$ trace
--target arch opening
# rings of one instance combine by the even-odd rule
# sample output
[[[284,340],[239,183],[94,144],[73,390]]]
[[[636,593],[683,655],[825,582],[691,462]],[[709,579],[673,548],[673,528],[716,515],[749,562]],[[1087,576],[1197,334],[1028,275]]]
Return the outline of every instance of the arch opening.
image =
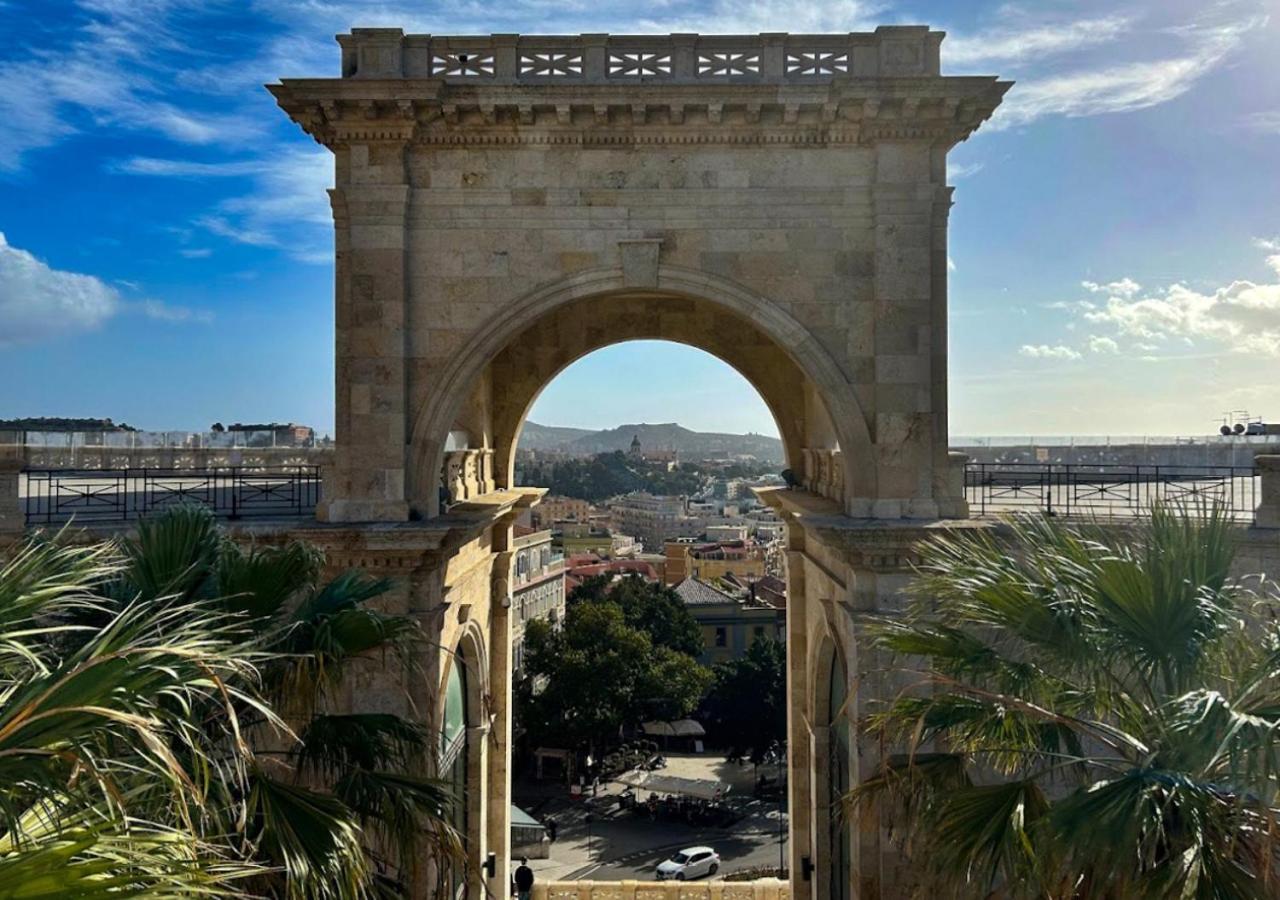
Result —
[[[432,517],[461,486],[465,495],[514,487],[514,454],[525,418],[543,389],[565,368],[598,349],[633,340],[661,340],[684,344],[711,354],[734,369],[753,387],[773,414],[791,472],[821,482],[828,497],[873,496],[875,473],[868,426],[845,375],[809,333],[763,299],[746,294],[731,284],[705,283],[707,276],[699,275],[700,293],[693,293],[680,272],[666,279],[674,289],[640,289],[617,286],[612,276],[577,277],[553,288],[533,292],[450,361],[417,414],[409,450],[411,503],[418,517]],[[468,477],[466,461],[446,462],[448,434],[463,431],[472,436],[474,470]]]
[[[544,371],[554,371],[546,383],[534,384],[508,405],[495,396],[493,434],[498,441],[510,440],[511,471],[527,475],[532,468],[526,450],[517,469],[516,454],[528,418],[543,425],[584,425],[592,439],[603,442],[580,447],[587,461],[557,459],[551,463],[583,471],[587,465],[614,466],[655,480],[652,490],[669,496],[636,499],[637,520],[619,520],[619,509],[599,502],[597,511],[613,517],[613,531],[629,538],[651,518],[661,519],[653,528],[674,528],[678,531],[655,531],[657,539],[644,538],[643,548],[615,543],[586,555],[590,558],[569,571],[586,588],[592,576],[618,577],[612,588],[628,595],[615,601],[627,610],[623,622],[613,622],[601,633],[600,644],[618,636],[625,643],[640,626],[631,617],[636,605],[661,592],[687,616],[702,647],[688,654],[710,676],[713,665],[743,659],[758,641],[770,644],[777,673],[770,713],[766,713],[757,694],[734,705],[742,721],[739,731],[769,734],[769,743],[752,748],[729,795],[753,796],[756,775],[763,776],[764,786],[755,804],[766,808],[763,815],[776,816],[776,830],[750,839],[750,856],[743,858],[737,841],[725,847],[724,870],[750,867],[785,868],[790,838],[783,785],[787,729],[785,561],[783,557],[784,525],[777,516],[749,495],[728,510],[721,480],[708,488],[706,474],[739,453],[727,444],[719,449],[682,451],[654,434],[670,433],[690,441],[685,432],[662,431],[663,426],[639,426],[641,430],[605,427],[659,420],[726,435],[755,431],[756,447],[783,430],[775,409],[747,377],[723,358],[731,351],[713,354],[701,349],[690,350],[693,340],[664,341],[665,346],[611,339],[606,332],[595,349],[546,359]],[[570,778],[584,777],[589,794],[598,771],[588,760],[621,752],[617,746],[585,745],[571,737],[569,747],[551,744],[563,724],[536,703],[545,697],[580,699],[585,689],[577,682],[570,691],[555,684],[559,669],[544,670],[548,633],[562,632],[567,643],[583,631],[573,617],[584,607],[608,603],[616,595],[591,593],[569,602],[567,586],[558,607],[547,605],[548,553],[553,538],[557,543],[551,560],[570,558],[561,565],[575,562],[572,546],[600,538],[593,530],[594,517],[541,518],[539,511],[554,504],[558,511],[568,508],[567,499],[603,500],[613,489],[601,486],[602,493],[545,500],[532,508],[530,517],[514,520],[511,611],[513,802],[518,809],[536,794],[521,792],[563,750],[574,752]],[[753,412],[738,419],[739,425],[710,418],[704,410],[696,420],[685,415],[689,407],[673,410],[628,402],[621,396],[576,419],[565,418],[565,409],[576,409],[572,402],[555,402],[555,395],[567,379],[577,391],[595,386],[582,375],[595,357],[616,360],[630,348],[661,356],[661,365],[678,366],[686,376],[711,378],[720,373],[715,395],[717,402],[750,406]],[[726,752],[734,750],[719,722],[709,681],[692,706],[678,707],[679,692],[635,698],[634,714],[617,737],[621,747],[632,747],[644,740],[657,740],[660,753],[669,754],[693,748],[690,740],[644,734],[643,724],[693,718],[707,728],[705,761],[708,779],[724,777]],[[785,465],[784,441],[776,438],[755,465],[737,458],[729,478],[740,479],[750,471],[773,476]],[[667,817],[676,815],[675,808],[655,801],[654,848],[668,844]],[[632,396],[648,388],[623,372],[618,383],[599,385],[606,392]],[[600,649],[565,644],[578,654],[599,652],[602,671],[614,672],[619,661]],[[682,644],[682,635],[649,633],[653,644],[670,650]],[[516,351],[510,360],[497,359],[494,372],[514,372],[516,362],[530,358]],[[611,873],[604,877],[654,878],[651,868],[637,865],[637,871]],[[691,503],[677,484],[684,470],[698,498]],[[526,654],[526,629],[542,628],[532,653]],[[639,573],[653,588],[652,595],[630,583],[631,573]],[[692,813],[697,804],[688,803],[687,814],[713,816],[714,802]],[[537,475],[519,479],[527,487],[549,487]],[[699,607],[695,596],[722,600]],[[648,793],[637,788],[635,798],[645,805]],[[554,727],[531,729],[530,723],[554,722]],[[512,858],[524,855],[524,848],[516,846]],[[522,704],[533,704],[533,713],[522,710]],[[700,362],[704,365],[695,373],[687,370]],[[614,708],[612,703],[599,703],[598,708]],[[661,539],[670,536],[675,549]],[[591,733],[609,735],[605,728]],[[556,775],[566,771],[557,764]]]

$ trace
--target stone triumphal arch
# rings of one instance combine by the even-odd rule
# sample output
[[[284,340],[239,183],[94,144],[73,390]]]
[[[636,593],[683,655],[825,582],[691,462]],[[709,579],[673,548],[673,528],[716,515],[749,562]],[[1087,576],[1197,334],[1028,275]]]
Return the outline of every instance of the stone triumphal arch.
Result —
[[[885,822],[840,823],[829,800],[877,761],[831,714],[889,690],[887,677],[858,640],[859,614],[889,605],[902,586],[912,543],[943,519],[965,516],[960,473],[947,452],[947,152],[991,115],[1009,85],[990,77],[941,77],[941,32],[894,26],[859,35],[440,37],[369,28],[341,36],[341,78],[288,80],[270,87],[284,111],[335,155],[337,453],[319,513],[331,559],[376,566],[397,579],[396,603],[418,614],[446,649],[412,688],[419,709],[442,734],[442,766],[464,781],[472,895],[506,884],[512,520],[541,493],[513,484],[513,455],[525,414],[541,388],[570,362],[602,346],[639,337],[679,341],[707,350],[743,373],[772,410],[801,489],[761,493],[788,521],[792,896],[897,896],[902,866]],[[373,681],[352,700],[374,706],[401,702]]]

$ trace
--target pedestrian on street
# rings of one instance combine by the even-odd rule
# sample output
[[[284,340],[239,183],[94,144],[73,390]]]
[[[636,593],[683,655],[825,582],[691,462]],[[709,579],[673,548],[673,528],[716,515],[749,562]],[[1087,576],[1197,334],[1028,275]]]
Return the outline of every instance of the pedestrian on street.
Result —
[[[556,839],[558,830],[558,824],[554,818],[548,818],[545,825],[548,836],[550,842],[554,843]]]
[[[520,865],[516,870],[513,878],[515,885],[517,900],[530,900],[534,883],[534,871],[529,867],[527,858],[521,857]]]

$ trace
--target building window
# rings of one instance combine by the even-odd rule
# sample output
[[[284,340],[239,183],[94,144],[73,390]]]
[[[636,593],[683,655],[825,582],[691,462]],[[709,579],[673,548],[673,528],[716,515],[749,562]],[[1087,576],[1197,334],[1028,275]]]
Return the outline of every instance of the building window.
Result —
[[[725,627],[717,627],[715,630],[715,647],[727,647],[727,631]]]
[[[762,639],[765,634],[765,630],[764,626],[755,626],[754,631],[754,639]]]

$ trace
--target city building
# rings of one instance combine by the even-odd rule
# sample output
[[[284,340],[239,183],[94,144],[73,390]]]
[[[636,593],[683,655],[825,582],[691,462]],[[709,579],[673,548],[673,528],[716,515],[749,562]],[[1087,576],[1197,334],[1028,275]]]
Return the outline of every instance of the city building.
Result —
[[[515,526],[512,597],[512,670],[519,670],[523,664],[524,634],[527,623],[534,619],[544,619],[555,625],[563,622],[566,594],[564,556],[553,548],[551,530],[536,530],[519,525]]]
[[[588,553],[568,558],[566,562],[566,592],[570,593],[586,579],[603,575],[618,577],[637,575],[651,582],[662,582],[664,559],[658,555],[640,559],[607,559]]]
[[[664,542],[665,570],[665,584],[675,585],[688,578],[712,580],[731,574],[743,580],[760,578],[768,573],[766,547],[750,539],[740,538],[723,541],[714,541],[683,538]]]
[[[701,534],[705,527],[705,520],[698,516],[692,516],[687,513],[685,497],[657,496],[641,492],[634,492],[618,498],[609,506],[614,530],[636,537],[646,547],[654,548],[661,547],[666,540],[682,537],[695,537]]]
[[[596,513],[596,508],[586,500],[564,496],[549,496],[543,498],[531,511],[534,523],[541,528],[551,527],[555,523],[567,521],[586,522]]]
[[[642,549],[634,536],[613,531],[598,522],[556,521],[552,526],[555,545],[568,557],[586,553],[592,553],[607,558],[631,557]]]
[[[773,605],[735,580],[712,581],[690,576],[674,588],[702,632],[705,646],[700,661],[707,665],[742,656],[756,639],[767,637],[780,640],[785,638],[786,601],[780,606]]]

